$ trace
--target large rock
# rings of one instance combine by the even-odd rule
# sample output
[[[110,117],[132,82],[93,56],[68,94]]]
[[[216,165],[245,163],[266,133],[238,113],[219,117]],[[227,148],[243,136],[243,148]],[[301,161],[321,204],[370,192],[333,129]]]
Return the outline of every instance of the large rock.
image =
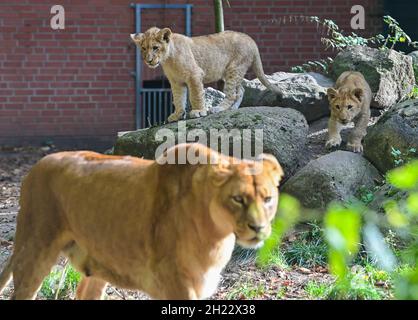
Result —
[[[222,92],[215,89],[211,87],[207,87],[206,89],[205,87],[205,94],[204,96],[206,107],[211,108],[217,106],[222,102],[225,97],[225,94]]]
[[[257,79],[249,80],[244,79],[243,84],[245,91],[241,107],[262,106],[275,106],[293,108],[301,112],[306,118],[309,123],[329,114],[329,105],[326,96],[327,88],[332,87],[334,82],[320,74],[316,73],[292,73],[278,72],[271,75],[266,75],[270,82],[281,89],[283,93],[282,97],[277,96],[274,92],[267,90],[265,86]]]
[[[364,143],[364,154],[381,172],[385,172],[395,166],[395,159],[392,153],[393,148],[401,151],[400,159],[407,157],[414,156],[409,150],[412,148],[418,149],[418,100],[410,100],[394,106],[390,111],[383,115],[375,125],[369,128]],[[418,153],[415,153],[415,157],[418,157]]]
[[[414,73],[415,75],[415,80],[417,84],[418,82],[418,51],[414,51],[407,55],[412,57]]]
[[[185,133],[190,134],[192,129],[202,129],[207,138],[207,146],[214,142],[210,137],[211,130],[219,130],[223,129],[230,130],[234,129],[238,130],[239,136],[247,146],[251,144],[253,151],[256,138],[254,129],[262,129],[263,137],[262,152],[269,153],[276,156],[284,168],[285,173],[288,178],[300,165],[304,158],[300,155],[305,151],[308,131],[308,126],[302,114],[292,109],[264,107],[246,108],[227,111],[201,118],[188,120],[125,133],[118,138],[114,148],[114,154],[139,156],[154,160],[156,150],[162,142],[156,140],[156,133],[161,129],[169,129],[175,136],[177,142]],[[243,135],[243,129],[250,129],[251,136]],[[203,142],[196,139],[188,140],[184,139],[180,142]],[[233,148],[229,147],[229,155]],[[219,144],[218,152],[220,151],[221,144]],[[227,137],[228,132],[222,136]]]
[[[353,70],[361,72],[368,82],[375,95],[372,105],[379,108],[388,108],[400,101],[411,93],[415,83],[414,73],[412,63],[412,58],[392,50],[381,50],[370,48],[366,46],[352,46],[337,55],[331,67],[334,78],[336,79],[345,71]]]
[[[355,153],[344,151],[337,151],[324,156],[310,162],[303,168],[287,181],[283,187],[283,192],[289,193],[299,199],[306,208],[323,209],[333,200],[344,201],[348,200],[356,195],[361,187],[370,188],[374,186],[376,179],[380,179],[380,175],[376,168],[360,155]]]

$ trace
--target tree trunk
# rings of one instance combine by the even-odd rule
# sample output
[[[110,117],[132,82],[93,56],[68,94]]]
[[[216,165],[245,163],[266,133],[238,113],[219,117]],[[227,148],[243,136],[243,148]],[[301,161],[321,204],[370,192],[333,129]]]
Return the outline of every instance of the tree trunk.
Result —
[[[222,0],[214,0],[214,4],[215,22],[215,32],[220,32],[224,31],[224,24],[223,7]],[[223,92],[225,84],[223,80],[219,80],[218,82],[217,80],[217,89]]]

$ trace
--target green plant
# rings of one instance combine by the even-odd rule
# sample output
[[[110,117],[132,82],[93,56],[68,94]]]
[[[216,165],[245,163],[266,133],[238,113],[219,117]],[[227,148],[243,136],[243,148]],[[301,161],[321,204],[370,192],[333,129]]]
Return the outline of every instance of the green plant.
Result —
[[[290,265],[296,265],[308,268],[319,266],[325,266],[327,263],[327,247],[323,237],[323,230],[315,223],[309,224],[310,230],[305,231],[298,234],[297,239],[286,246],[283,253],[287,263]]]
[[[330,287],[329,285],[324,283],[320,283],[316,281],[310,281],[305,285],[305,290],[310,298],[323,299],[327,297]]]
[[[348,47],[356,45],[374,47],[382,50],[389,49],[393,49],[397,43],[405,43],[409,46],[416,48],[418,48],[418,41],[412,41],[408,34],[402,29],[397,21],[390,16],[384,16],[383,21],[388,27],[389,32],[386,36],[379,34],[366,38],[363,37],[353,32],[349,34],[345,34],[333,20],[327,19],[322,19],[316,16],[310,16],[303,20],[317,24],[317,28],[322,27],[322,30],[326,30],[326,36],[321,38],[321,41],[324,45],[326,50],[330,49],[338,51],[341,51]],[[315,71],[321,73],[328,74],[333,60],[332,58],[328,58],[317,61],[310,61],[302,65],[293,67],[292,72],[298,73]]]
[[[407,149],[404,153],[398,149],[396,149],[393,147],[391,147],[391,153],[394,159],[394,162],[395,166],[399,166],[405,164],[415,158],[416,158],[417,154],[416,155],[417,150],[415,148],[411,148]]]
[[[77,285],[81,279],[81,275],[69,264],[64,267],[54,267],[50,274],[45,278],[43,282],[41,287],[40,292],[44,298],[49,299],[64,299],[69,298],[73,296]]]
[[[233,300],[236,299],[256,299],[262,297],[265,293],[265,289],[262,284],[258,284],[256,285],[250,282],[245,282],[247,283],[238,283],[232,287],[228,294],[227,295],[227,299]]]

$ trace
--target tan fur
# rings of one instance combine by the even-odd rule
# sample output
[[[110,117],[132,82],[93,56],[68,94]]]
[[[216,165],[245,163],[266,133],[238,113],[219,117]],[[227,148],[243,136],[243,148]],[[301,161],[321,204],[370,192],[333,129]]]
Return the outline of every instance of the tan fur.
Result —
[[[0,291],[14,275],[14,299],[30,299],[35,297],[38,289],[61,253],[69,257],[71,263],[85,275],[77,290],[77,299],[100,299],[107,282],[119,287],[142,290],[157,299],[197,299],[209,297],[216,289],[220,273],[230,258],[235,242],[247,247],[258,247],[271,232],[271,222],[275,214],[278,201],[278,184],[284,173],[274,156],[264,156],[258,161],[242,161],[222,155],[199,144],[183,144],[170,149],[167,153],[176,155],[183,150],[195,152],[209,158],[222,160],[215,164],[160,165],[156,162],[132,157],[105,156],[88,151],[62,152],[46,156],[37,163],[23,181],[13,254],[0,277]],[[247,175],[249,169],[262,169],[255,175]]]
[[[183,118],[187,101],[187,88],[192,108],[189,116],[193,118],[207,115],[207,110],[204,100],[204,89],[203,84],[224,80],[226,97],[218,107],[213,108],[209,111],[214,113],[233,108],[238,108],[242,100],[244,90],[241,83],[247,71],[251,68],[262,83],[269,89],[280,95],[279,89],[273,86],[265,77],[258,48],[254,40],[247,35],[239,32],[227,31],[209,35],[190,38],[180,34],[174,33],[168,28],[161,29],[154,27],[144,33],[132,34],[131,37],[141,51],[144,62],[152,69],[161,65],[171,85],[175,108],[175,112],[169,116],[168,121],[176,121]]]
[[[332,147],[339,146],[342,141],[340,133],[342,126],[351,122],[355,122],[355,127],[351,133],[347,145],[349,149],[355,152],[363,152],[362,140],[367,132],[367,127],[370,117],[370,105],[372,97],[372,93],[369,85],[361,73],[357,72],[347,71],[342,74],[337,80],[335,88],[328,88],[328,98],[330,103],[331,113],[328,129],[329,129],[329,137],[326,143],[326,147]]]

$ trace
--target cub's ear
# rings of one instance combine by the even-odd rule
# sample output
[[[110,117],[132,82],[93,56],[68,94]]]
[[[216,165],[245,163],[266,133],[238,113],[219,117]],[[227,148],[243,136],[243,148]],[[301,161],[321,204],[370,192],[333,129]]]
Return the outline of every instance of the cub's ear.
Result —
[[[219,162],[211,165],[209,165],[210,170],[209,175],[210,179],[215,186],[220,186],[224,184],[231,178],[234,173],[233,169],[230,162],[221,158],[218,159]]]
[[[364,97],[364,93],[363,89],[359,88],[357,88],[353,90],[352,94],[356,97],[361,103]]]
[[[328,88],[327,93],[327,95],[329,100],[336,98],[336,97],[338,93],[338,91],[336,89],[332,88]]]
[[[163,28],[165,29],[161,29],[158,33],[158,36],[160,40],[163,40],[168,43],[170,40],[172,33],[172,31],[168,28]]]
[[[130,34],[130,38],[136,43],[140,43],[141,42],[143,37],[143,33],[133,33],[135,34]]]
[[[270,175],[273,179],[275,185],[278,186],[284,175],[284,172],[280,164],[276,158],[272,155],[263,153],[257,158],[263,162],[263,170],[268,170],[268,171]]]

